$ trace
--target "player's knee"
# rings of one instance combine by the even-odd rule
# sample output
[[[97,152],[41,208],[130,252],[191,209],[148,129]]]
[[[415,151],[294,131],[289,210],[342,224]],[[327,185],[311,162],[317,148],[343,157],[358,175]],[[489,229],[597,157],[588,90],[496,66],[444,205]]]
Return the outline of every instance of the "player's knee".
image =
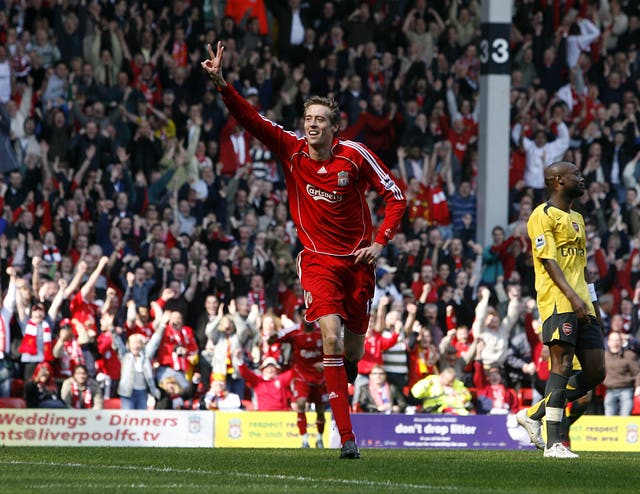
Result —
[[[343,345],[342,338],[338,334],[332,333],[323,334],[323,347],[325,354],[330,354],[335,355],[343,352]]]

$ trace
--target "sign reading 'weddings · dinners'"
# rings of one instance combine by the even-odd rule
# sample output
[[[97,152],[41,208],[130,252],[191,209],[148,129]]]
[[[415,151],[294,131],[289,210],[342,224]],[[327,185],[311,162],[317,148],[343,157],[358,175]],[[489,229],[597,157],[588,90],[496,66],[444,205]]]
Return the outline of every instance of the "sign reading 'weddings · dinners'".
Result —
[[[4,446],[120,446],[143,447],[213,447],[213,413],[197,411],[181,411],[85,410],[6,409],[0,411],[0,443]]]

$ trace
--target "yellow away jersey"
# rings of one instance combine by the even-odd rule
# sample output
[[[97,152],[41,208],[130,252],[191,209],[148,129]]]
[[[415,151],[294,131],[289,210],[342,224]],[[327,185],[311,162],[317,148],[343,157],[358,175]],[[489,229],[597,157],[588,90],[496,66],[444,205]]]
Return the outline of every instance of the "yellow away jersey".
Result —
[[[552,259],[557,262],[568,283],[585,302],[590,309],[590,314],[595,315],[584,275],[586,264],[586,239],[584,219],[581,214],[572,210],[567,213],[548,203],[543,203],[533,211],[527,223],[528,233],[532,243],[532,249],[535,277],[535,286],[537,293],[537,302],[541,320],[544,321],[554,313],[560,314],[574,311],[570,302],[552,280],[542,263],[542,259]]]

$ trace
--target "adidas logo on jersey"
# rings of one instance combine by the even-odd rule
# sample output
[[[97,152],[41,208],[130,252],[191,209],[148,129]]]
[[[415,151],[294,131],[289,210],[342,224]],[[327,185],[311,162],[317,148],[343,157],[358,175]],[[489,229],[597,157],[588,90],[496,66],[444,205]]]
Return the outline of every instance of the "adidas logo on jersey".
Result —
[[[334,392],[331,392],[328,397],[329,400],[336,399],[338,398],[338,394]]]
[[[318,171],[317,173],[320,174],[326,174],[328,173],[325,167],[323,165]]]

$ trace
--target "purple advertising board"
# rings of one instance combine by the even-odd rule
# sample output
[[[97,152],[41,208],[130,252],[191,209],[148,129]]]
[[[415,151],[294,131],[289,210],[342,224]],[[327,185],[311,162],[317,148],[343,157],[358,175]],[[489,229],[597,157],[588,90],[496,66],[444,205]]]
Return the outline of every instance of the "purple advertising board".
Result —
[[[358,445],[364,448],[421,448],[454,449],[534,449],[527,434],[517,423],[514,415],[472,415],[468,416],[416,414],[412,415],[393,414],[389,415],[360,413],[351,415],[354,431],[357,438]]]

